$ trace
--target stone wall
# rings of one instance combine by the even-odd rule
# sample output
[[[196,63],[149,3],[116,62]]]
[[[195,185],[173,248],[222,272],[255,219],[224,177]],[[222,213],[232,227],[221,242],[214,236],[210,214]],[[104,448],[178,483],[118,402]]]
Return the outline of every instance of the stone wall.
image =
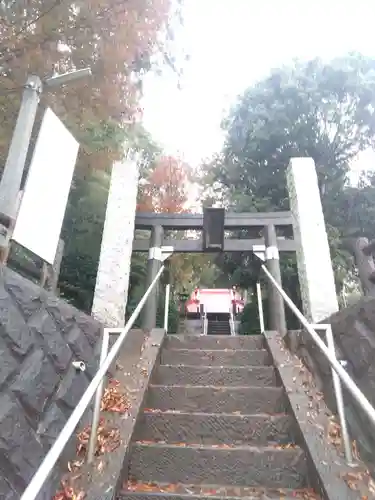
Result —
[[[323,323],[331,323],[337,351],[337,358],[347,361],[346,369],[375,408],[375,297],[362,297],[359,302],[330,316]],[[307,332],[290,332],[289,336],[290,348],[299,354],[314,375],[319,387],[324,393],[327,404],[331,410],[336,411],[336,405],[333,391],[331,371],[327,361],[311,339]],[[375,471],[375,429],[364,415],[351,396],[345,391],[345,402],[348,424],[351,435],[358,443],[361,455]]]
[[[18,499],[28,483],[82,395],[97,367],[97,352],[100,345],[100,324],[63,301],[58,299],[9,269],[0,266],[0,498],[8,500]],[[86,364],[86,372],[77,372],[72,365],[73,360],[83,360]],[[45,496],[40,496],[50,500],[52,496],[46,487]],[[58,469],[54,474],[58,477]]]

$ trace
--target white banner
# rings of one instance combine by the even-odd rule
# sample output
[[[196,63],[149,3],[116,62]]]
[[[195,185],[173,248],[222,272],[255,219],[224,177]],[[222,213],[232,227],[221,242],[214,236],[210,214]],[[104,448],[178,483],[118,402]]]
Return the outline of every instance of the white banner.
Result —
[[[49,107],[45,112],[33,155],[23,195],[12,238],[21,245],[40,257],[49,264],[53,264],[55,258],[70,189],[79,146],[79,144]]]

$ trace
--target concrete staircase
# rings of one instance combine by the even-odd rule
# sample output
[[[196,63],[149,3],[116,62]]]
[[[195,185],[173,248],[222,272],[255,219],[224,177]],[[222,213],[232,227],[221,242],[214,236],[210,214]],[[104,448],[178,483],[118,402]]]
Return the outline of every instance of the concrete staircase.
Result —
[[[219,319],[213,318],[208,317],[207,332],[208,335],[231,335],[229,321],[229,317],[223,319]]]
[[[264,348],[263,338],[259,336],[228,337],[220,336],[174,336],[170,335],[161,350],[160,365],[156,367],[146,397],[144,408],[135,428],[128,464],[128,470],[124,471],[125,484],[118,498],[132,500],[230,499],[319,499],[309,488],[309,477],[306,457],[302,448],[296,443],[294,421],[287,411],[288,401],[284,390],[280,385],[269,354]]]

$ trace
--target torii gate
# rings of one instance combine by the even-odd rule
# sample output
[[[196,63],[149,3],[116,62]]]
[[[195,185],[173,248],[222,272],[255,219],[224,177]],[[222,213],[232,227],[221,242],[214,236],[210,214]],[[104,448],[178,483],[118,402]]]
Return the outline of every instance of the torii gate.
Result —
[[[160,268],[162,255],[162,248],[171,248],[176,253],[194,253],[226,251],[231,252],[244,252],[252,253],[254,246],[267,248],[266,257],[268,269],[281,285],[281,276],[279,262],[279,251],[295,251],[297,247],[293,239],[277,238],[276,233],[276,227],[284,227],[292,225],[293,220],[290,212],[252,213],[225,213],[225,209],[217,208],[204,209],[203,214],[137,213],[135,220],[135,229],[151,229],[151,239],[135,239],[133,243],[133,251],[140,252],[148,252],[149,256],[148,264],[147,287],[151,284]],[[272,285],[269,289],[270,305],[269,312],[271,330],[286,331],[284,303],[281,297]],[[150,294],[145,310],[143,327],[146,331],[155,327],[157,311],[157,289]],[[225,230],[249,229],[251,228],[263,233],[263,238],[257,239],[225,239]],[[176,239],[164,240],[164,230],[202,230],[202,239]]]
[[[240,228],[254,226],[266,228],[263,240],[224,240],[224,251],[253,251],[253,245],[262,244],[266,246],[266,255],[269,269],[280,283],[280,274],[278,256],[279,251],[297,251],[298,272],[304,313],[310,322],[317,323],[338,310],[338,305],[328,242],[314,161],[310,158],[292,158],[287,170],[287,182],[289,193],[291,211],[266,214],[227,214],[225,218],[225,228]],[[136,214],[136,205],[138,189],[138,166],[135,160],[129,158],[113,165],[95,290],[92,311],[93,315],[107,327],[124,327],[132,251],[149,251],[149,270],[156,268],[161,246],[171,242],[163,242],[163,228],[195,229],[203,227],[203,216],[198,214],[194,215],[174,215],[172,221],[170,215],[154,214]],[[284,307],[279,296],[273,291],[270,296],[274,314],[270,317],[272,328],[282,328],[285,323]],[[175,250],[189,252],[202,251],[202,242],[195,240],[185,241],[174,242]],[[289,225],[293,226],[294,240],[276,239],[275,225]],[[134,240],[135,227],[147,227],[152,229],[152,238],[151,243],[146,240]],[[155,299],[151,296],[147,308],[147,328],[152,327],[155,314]],[[154,275],[156,271],[150,271],[148,281]]]

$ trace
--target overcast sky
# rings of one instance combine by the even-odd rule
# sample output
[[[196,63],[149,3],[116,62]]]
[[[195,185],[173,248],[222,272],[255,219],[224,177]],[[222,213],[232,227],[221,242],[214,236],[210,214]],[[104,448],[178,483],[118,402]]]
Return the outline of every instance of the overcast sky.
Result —
[[[228,107],[245,88],[267,74],[271,68],[287,63],[296,57],[303,58],[323,57],[328,59],[352,50],[375,56],[375,2],[369,0],[185,0],[184,18],[185,25],[177,34],[177,43],[190,54],[190,60],[185,64],[182,90],[177,89],[175,78],[171,75],[160,77],[152,75],[147,78],[143,105],[145,111],[144,120],[146,127],[165,148],[168,153],[180,155],[194,166],[203,158],[210,157],[222,144],[220,122]],[[372,157],[366,154],[355,168],[371,167]]]

